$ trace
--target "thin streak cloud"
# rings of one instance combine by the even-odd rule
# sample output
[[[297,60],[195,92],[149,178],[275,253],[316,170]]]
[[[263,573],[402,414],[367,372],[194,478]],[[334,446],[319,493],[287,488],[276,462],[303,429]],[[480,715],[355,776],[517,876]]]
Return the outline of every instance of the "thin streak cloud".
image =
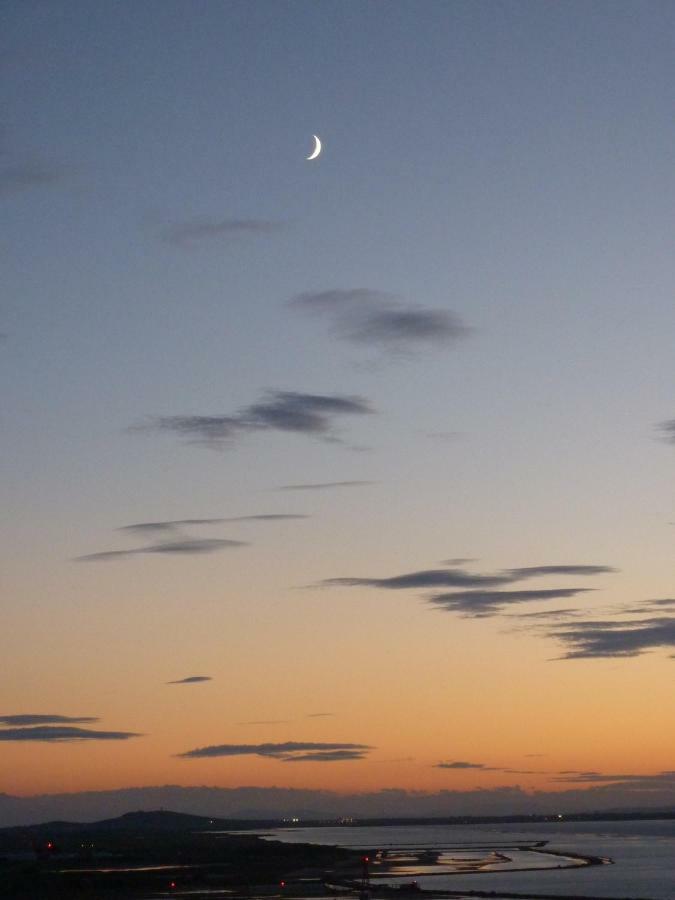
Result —
[[[34,742],[57,743],[80,741],[118,741],[143,736],[139,733],[118,731],[99,731],[77,727],[44,725],[32,727],[0,729],[0,741],[9,742],[36,741]]]
[[[212,681],[213,680],[211,676],[194,675],[192,676],[188,676],[184,678],[167,682],[165,683],[170,685],[179,684],[194,684]]]
[[[122,532],[147,534],[160,533],[173,533],[184,527],[209,526],[231,523],[263,521],[276,521],[297,520],[309,518],[308,514],[286,513],[270,513],[268,514],[260,514],[229,517],[194,519],[183,519],[135,523],[118,528],[117,530]]]
[[[314,491],[329,490],[339,488],[347,488],[374,485],[376,482],[368,480],[347,480],[342,481],[290,484],[280,486],[275,490],[282,491]]]
[[[17,714],[15,715],[6,715],[0,716],[0,725],[5,726],[28,726],[54,724],[85,724],[99,722],[99,717],[81,716],[68,716],[56,714]]]
[[[77,557],[75,561],[84,562],[94,562],[118,560],[141,555],[201,555],[217,552],[221,550],[247,546],[246,542],[224,539],[194,539],[187,538],[180,540],[167,541],[136,548],[121,550],[102,551]]]

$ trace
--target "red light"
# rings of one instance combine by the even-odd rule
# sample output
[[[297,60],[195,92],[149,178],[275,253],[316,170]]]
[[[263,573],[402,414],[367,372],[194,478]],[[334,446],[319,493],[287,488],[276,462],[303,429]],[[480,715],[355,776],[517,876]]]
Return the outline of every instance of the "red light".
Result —
[[[285,881],[281,881],[280,883],[280,887],[283,888],[285,887]]]
[[[48,841],[47,844],[47,849],[53,849],[53,843],[50,841]]]
[[[172,881],[169,886],[171,887],[169,888],[175,888],[177,883]]]

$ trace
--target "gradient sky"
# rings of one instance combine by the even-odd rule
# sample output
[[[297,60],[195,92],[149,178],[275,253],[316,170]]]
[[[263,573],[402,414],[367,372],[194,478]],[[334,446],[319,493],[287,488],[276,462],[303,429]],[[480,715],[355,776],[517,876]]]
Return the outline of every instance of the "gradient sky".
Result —
[[[520,784],[527,789],[567,790],[570,771],[592,787],[606,775],[654,775],[673,768],[674,526],[673,274],[675,6],[664,2],[214,2],[25,2],[4,4],[0,24],[0,249],[4,286],[0,308],[2,581],[1,792],[26,794],[160,784],[271,785],[356,791],[393,787],[431,791]],[[320,158],[307,163],[314,133],[324,142]],[[381,580],[409,574],[405,587]],[[211,680],[168,685],[199,674]]]

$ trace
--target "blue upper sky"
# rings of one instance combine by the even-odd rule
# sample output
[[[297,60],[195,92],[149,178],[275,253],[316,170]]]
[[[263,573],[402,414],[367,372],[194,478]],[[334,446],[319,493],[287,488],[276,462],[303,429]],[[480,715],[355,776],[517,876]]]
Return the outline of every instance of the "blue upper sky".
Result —
[[[671,576],[673,451],[657,425],[673,418],[673,275],[675,8],[671,2],[337,2],[175,0],[35,2],[5,3],[0,17],[0,260],[3,284],[0,318],[2,529],[0,552],[13,595],[12,622],[28,631],[35,604],[45,602],[56,619],[63,596],[86,596],[93,586],[71,559],[127,545],[115,528],[137,522],[277,513],[315,514],[310,545],[271,549],[261,532],[230,529],[224,537],[252,542],[246,564],[264,571],[271,553],[290,554],[278,577],[282,589],[322,578],[384,575],[432,567],[448,556],[479,557],[488,568],[566,563],[609,564],[625,571],[621,599],[666,597]],[[327,494],[276,491],[281,485],[365,480],[376,484]],[[121,560],[109,583],[122,593],[137,560]],[[323,140],[323,154],[309,164],[313,133]],[[209,446],[207,428],[217,428],[226,446]],[[144,582],[159,609],[162,573],[155,588]],[[195,591],[208,594],[213,584],[204,576]]]

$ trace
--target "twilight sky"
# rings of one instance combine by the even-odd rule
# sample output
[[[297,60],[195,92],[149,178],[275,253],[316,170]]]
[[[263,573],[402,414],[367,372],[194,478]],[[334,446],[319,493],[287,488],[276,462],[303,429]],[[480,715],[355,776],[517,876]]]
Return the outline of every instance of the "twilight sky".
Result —
[[[0,793],[24,795],[172,784],[370,792],[392,787],[414,791],[577,791],[617,785],[649,801],[673,795],[675,608],[673,580],[675,428],[673,275],[675,8],[667,2],[334,2],[177,0],[26,2],[4,5],[0,21],[0,255],[4,283],[0,307],[2,660],[0,695]],[[308,163],[316,133],[324,153]]]

